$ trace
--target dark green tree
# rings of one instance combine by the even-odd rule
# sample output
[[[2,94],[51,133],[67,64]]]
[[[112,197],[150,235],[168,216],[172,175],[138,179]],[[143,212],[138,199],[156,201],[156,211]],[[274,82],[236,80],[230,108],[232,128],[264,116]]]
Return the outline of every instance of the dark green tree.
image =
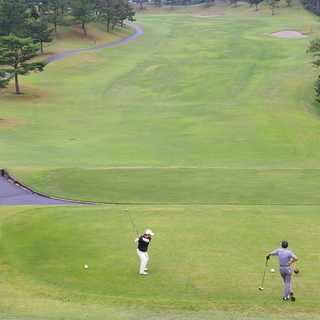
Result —
[[[205,0],[205,1],[207,4],[207,6],[210,6],[211,3],[216,1],[214,0]]]
[[[27,36],[33,39],[35,43],[39,43],[40,45],[40,51],[42,55],[43,53],[43,43],[53,42],[53,35],[54,29],[49,29],[47,22],[42,20],[31,20],[27,22],[25,27]]]
[[[135,21],[134,16],[135,12],[132,6],[125,0],[98,0],[97,5],[97,11],[99,18],[104,20],[106,22],[107,30],[108,31],[112,30],[116,24],[120,22],[122,26],[124,20],[128,19],[130,21]]]
[[[10,77],[6,77],[6,72],[4,70],[0,69],[0,88],[6,88],[12,78],[12,76]]]
[[[135,13],[134,8],[126,1],[122,1],[124,0],[120,1],[117,7],[118,21],[119,22],[121,23],[121,26],[123,26],[123,21],[125,20],[129,20],[130,22],[137,21],[134,19]]]
[[[316,59],[311,62],[312,63],[314,67],[318,68],[320,65],[320,38],[318,37],[313,40],[310,41],[310,44],[308,50],[305,52],[313,54],[312,55],[314,59],[315,58]],[[314,85],[314,89],[318,98],[316,99],[319,103],[320,101],[320,77],[319,75]]]
[[[34,6],[36,5],[32,5],[30,11],[30,15],[32,19],[36,20],[40,18],[40,16],[36,7]]]
[[[275,12],[275,8],[277,7],[277,2],[272,0],[269,4],[269,7],[271,10],[273,16]]]
[[[109,32],[112,26],[113,24],[114,26],[114,21],[117,21],[117,11],[116,6],[118,5],[119,1],[120,0],[98,0],[97,9],[98,14],[99,18],[105,21],[107,30]]]
[[[317,98],[316,99],[319,103],[320,101],[320,76],[318,76],[317,80],[314,84],[314,88],[316,93]]]
[[[25,62],[37,56],[38,57],[39,45],[33,43],[33,39],[29,38],[20,38],[15,36],[11,34],[12,35],[0,37],[0,65],[6,66],[6,68],[0,69],[4,72],[10,74],[15,80],[15,88],[16,94],[20,94],[19,80],[18,75],[27,75],[31,72],[42,71],[47,63],[45,61],[41,61],[30,63]]]
[[[73,0],[71,3],[71,14],[74,18],[74,23],[77,24],[81,23],[82,28],[85,35],[87,34],[86,25],[88,23],[96,20],[95,11],[96,7],[94,3],[92,1],[88,0]]]
[[[57,33],[57,26],[60,25],[68,25],[68,22],[66,18],[68,15],[70,11],[70,1],[68,0],[43,0],[42,4],[39,7],[40,12],[44,15],[45,18],[48,22],[53,24],[54,28],[54,33]]]
[[[9,33],[13,33],[19,36],[24,37],[25,35],[24,28],[26,20],[30,17],[27,7],[24,3],[18,0],[2,0],[0,3],[0,36],[7,36],[11,34]]]
[[[305,52],[313,54],[312,55],[314,59],[315,58],[317,59],[311,62],[315,68],[320,66],[320,38],[318,37],[313,40],[310,41],[310,44],[308,50]]]
[[[138,2],[140,5],[140,9],[142,10],[143,9],[142,0],[138,0]],[[172,3],[172,1],[174,0],[171,0],[171,5]]]
[[[230,0],[230,2],[232,5],[233,3],[236,8],[237,6],[237,1],[239,0]]]
[[[258,11],[258,4],[264,1],[262,0],[249,0],[250,5],[255,5],[256,9],[255,11]]]

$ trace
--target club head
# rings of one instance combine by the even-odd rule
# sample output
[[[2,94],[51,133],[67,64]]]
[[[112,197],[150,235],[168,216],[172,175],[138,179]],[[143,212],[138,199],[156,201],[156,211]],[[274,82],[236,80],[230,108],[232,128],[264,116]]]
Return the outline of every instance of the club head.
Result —
[[[128,210],[129,209],[125,209],[126,213]]]
[[[262,291],[264,289],[262,287],[258,287],[260,288],[258,289]]]

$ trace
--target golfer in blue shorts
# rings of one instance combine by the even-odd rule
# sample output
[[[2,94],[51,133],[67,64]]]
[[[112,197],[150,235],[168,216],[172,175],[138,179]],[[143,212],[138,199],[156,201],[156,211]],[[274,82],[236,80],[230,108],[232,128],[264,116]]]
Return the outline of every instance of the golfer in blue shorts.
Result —
[[[283,279],[284,283],[284,289],[283,300],[287,300],[292,299],[290,300],[295,301],[296,299],[293,293],[291,283],[292,271],[291,264],[297,261],[298,259],[292,252],[287,249],[288,245],[288,241],[282,241],[281,244],[282,248],[274,251],[270,253],[266,256],[266,259],[269,260],[270,256],[278,256],[279,264],[279,268],[280,274]]]

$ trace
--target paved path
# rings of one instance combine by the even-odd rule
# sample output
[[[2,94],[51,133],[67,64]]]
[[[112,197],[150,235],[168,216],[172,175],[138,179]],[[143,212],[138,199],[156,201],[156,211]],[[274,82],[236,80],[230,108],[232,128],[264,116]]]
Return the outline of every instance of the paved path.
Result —
[[[32,190],[26,187],[26,188],[16,183],[11,182],[10,179],[8,181],[4,176],[0,174],[0,205],[73,205],[90,204],[88,203],[74,202],[70,201],[51,198],[47,196],[36,193]],[[102,46],[85,49],[76,50],[65,52],[50,58],[45,61],[52,62],[70,55],[78,52],[96,50],[103,49],[111,47],[122,44],[137,38],[143,34],[143,29],[132,24],[126,22],[125,24],[134,28],[136,32],[135,34],[125,39],[109,44]]]
[[[74,205],[87,204],[85,203],[68,201],[51,198],[41,194],[33,193],[32,191],[22,187],[6,179],[4,176],[0,175],[0,205]]]
[[[139,37],[144,33],[143,29],[132,24],[127,22],[125,22],[125,24],[134,28],[136,32],[131,36],[122,40],[116,42],[101,46],[91,48],[75,50],[65,52],[57,55],[46,60],[44,61],[48,62],[52,62],[60,59],[78,52],[89,51],[103,49],[111,47],[125,43],[130,41]]]

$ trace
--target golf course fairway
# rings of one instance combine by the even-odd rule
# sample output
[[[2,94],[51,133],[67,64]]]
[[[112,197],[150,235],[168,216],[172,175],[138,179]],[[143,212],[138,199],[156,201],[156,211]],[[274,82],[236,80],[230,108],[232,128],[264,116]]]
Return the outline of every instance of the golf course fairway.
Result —
[[[0,206],[0,319],[108,319],[112,320],[271,319],[319,319],[320,275],[317,271],[320,257],[319,243],[320,120],[319,103],[315,100],[314,84],[319,71],[311,66],[312,56],[306,52],[311,41],[319,36],[319,19],[304,10],[300,3],[280,3],[273,16],[267,2],[260,3],[258,12],[247,3],[238,2],[236,7],[228,2],[186,6],[137,6],[135,24],[144,30],[144,34],[132,41],[107,49],[79,52],[48,64],[43,72],[19,78],[23,94],[15,96],[13,84],[0,91],[0,165],[22,182],[37,191],[59,198],[99,203],[99,205],[55,206]],[[282,300],[283,283],[278,271],[277,257],[271,257],[266,268],[263,291],[259,291],[268,253],[278,248],[284,239],[299,259],[293,266],[301,271],[292,280],[296,302]],[[62,28],[58,40],[51,43],[44,58],[72,49],[90,48],[94,38],[100,46],[104,40],[101,24],[88,27],[89,39],[76,38],[77,29]],[[140,234],[149,228],[155,233],[148,250],[150,257],[148,276],[138,275],[139,261],[134,240],[138,236],[125,210],[129,212]],[[133,33],[132,28],[119,28],[104,42],[118,41]],[[308,37],[280,38],[270,34],[287,30],[297,31]]]

